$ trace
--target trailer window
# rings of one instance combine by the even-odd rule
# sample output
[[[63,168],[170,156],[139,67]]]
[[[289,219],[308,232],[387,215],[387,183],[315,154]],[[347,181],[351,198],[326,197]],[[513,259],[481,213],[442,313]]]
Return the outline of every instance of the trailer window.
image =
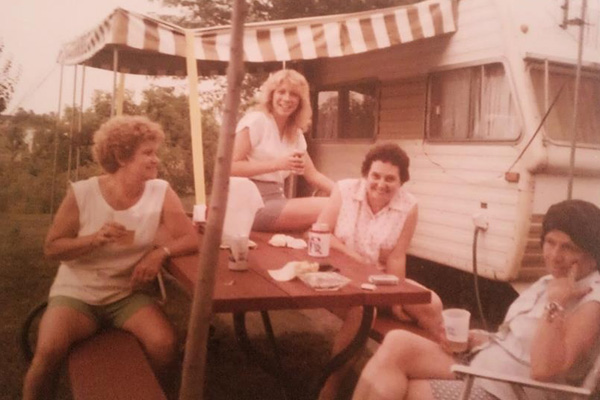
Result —
[[[427,124],[427,137],[432,140],[455,141],[505,141],[517,139],[520,133],[520,126],[516,108],[511,89],[502,64],[496,63],[486,65],[441,72],[432,74],[429,80],[429,90]]]
[[[575,77],[572,72],[550,71],[547,94],[545,88],[544,70],[533,68],[532,77],[539,112],[541,116],[545,115],[548,105],[552,103],[562,87],[562,91],[553,108],[548,115],[544,125],[545,132],[549,138],[559,141],[571,142],[572,138],[574,105]],[[600,102],[600,78],[587,75],[581,77],[577,117],[577,143],[582,144],[600,144],[600,114],[597,109]]]
[[[376,128],[377,98],[378,86],[374,83],[363,83],[360,84],[319,91],[317,95],[316,127],[313,131],[313,138],[318,139],[366,139],[374,137]]]

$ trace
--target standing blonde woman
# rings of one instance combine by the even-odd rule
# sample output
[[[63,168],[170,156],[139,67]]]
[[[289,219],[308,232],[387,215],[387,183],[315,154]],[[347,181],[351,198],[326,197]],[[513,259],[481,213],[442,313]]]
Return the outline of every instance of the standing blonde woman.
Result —
[[[60,261],[58,272],[50,291],[47,309],[40,322],[36,351],[24,383],[23,399],[51,398],[60,365],[71,345],[92,335],[102,326],[113,326],[132,333],[141,343],[151,363],[157,372],[165,370],[175,358],[176,337],[170,322],[152,298],[139,291],[140,287],[156,278],[162,264],[168,257],[193,253],[197,248],[197,238],[190,220],[186,215],[178,197],[166,181],[157,179],[158,163],[157,151],[165,136],[160,126],[143,117],[115,117],[104,124],[94,135],[94,157],[104,170],[105,174],[72,184],[55,217],[46,239],[44,250],[46,257]]]
[[[301,74],[293,70],[280,70],[269,77],[261,87],[258,107],[244,116],[237,125],[233,156],[232,175],[250,178],[257,185],[266,206],[256,213],[253,229],[264,231],[291,230],[305,230],[315,221],[328,199],[315,197],[286,199],[283,189],[284,181],[290,174],[303,175],[309,184],[327,194],[331,192],[333,182],[317,170],[306,150],[307,146],[303,133],[308,129],[312,114],[307,80]]]

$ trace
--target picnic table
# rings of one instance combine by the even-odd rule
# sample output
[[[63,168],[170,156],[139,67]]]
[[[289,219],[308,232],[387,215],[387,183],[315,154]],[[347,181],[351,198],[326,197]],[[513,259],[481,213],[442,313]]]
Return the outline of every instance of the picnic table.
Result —
[[[282,379],[282,368],[280,364],[273,331],[268,311],[275,310],[296,309],[337,308],[362,306],[363,310],[361,325],[352,342],[323,368],[315,387],[316,395],[329,375],[356,354],[366,343],[373,320],[375,307],[388,307],[395,304],[417,304],[428,303],[431,299],[430,291],[405,282],[392,286],[379,286],[373,291],[362,289],[360,284],[368,282],[369,275],[383,273],[374,266],[362,264],[342,252],[332,249],[329,256],[324,258],[316,258],[308,256],[306,249],[294,249],[286,247],[273,247],[267,243],[273,234],[252,232],[250,237],[257,245],[256,249],[250,250],[248,261],[248,270],[241,272],[228,270],[228,251],[222,250],[219,255],[213,301],[213,312],[218,313],[233,313],[235,335],[243,350],[257,362],[263,369],[277,378],[280,383]],[[339,270],[340,274],[351,279],[350,283],[335,291],[316,291],[298,279],[282,282],[274,280],[267,271],[280,268],[288,262],[305,260],[329,264]],[[271,362],[252,347],[246,331],[245,316],[247,312],[260,312],[262,317],[266,332],[275,352],[275,364]],[[198,255],[172,258],[167,269],[189,294],[193,294],[199,266]]]

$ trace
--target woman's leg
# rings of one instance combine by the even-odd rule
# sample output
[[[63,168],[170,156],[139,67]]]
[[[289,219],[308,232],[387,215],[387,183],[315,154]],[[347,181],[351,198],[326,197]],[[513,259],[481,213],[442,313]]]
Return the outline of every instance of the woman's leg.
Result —
[[[427,304],[405,305],[401,306],[401,310],[415,320],[421,328],[427,331],[428,334],[438,342],[443,339],[445,335],[442,315],[443,305],[441,300],[435,292],[431,291],[431,302]],[[425,288],[424,286],[412,280],[408,279],[406,281],[412,284]],[[397,312],[394,306],[393,310],[396,315]]]
[[[274,224],[274,230],[278,231],[282,230],[289,231],[303,231],[308,229],[317,219],[321,211],[327,202],[328,198],[326,197],[304,197],[302,198],[293,198],[288,200],[280,214],[277,218]]]
[[[136,336],[141,343],[153,367],[157,373],[161,374],[170,368],[175,359],[177,341],[175,332],[171,324],[160,308],[154,304],[150,304],[141,308],[125,321],[122,328]]]
[[[450,366],[455,363],[454,359],[438,345],[432,341],[406,331],[396,330],[388,333],[380,347],[365,367],[359,379],[353,398],[355,400],[399,400],[409,398],[427,399],[427,396],[431,396],[428,386],[419,381],[429,379],[453,379],[453,375],[450,370]]]
[[[24,381],[23,394],[23,399],[27,400],[49,398],[53,398],[60,365],[68,352],[71,345],[92,335],[98,329],[97,322],[84,313],[67,306],[52,306],[47,309],[40,322],[35,354]]]

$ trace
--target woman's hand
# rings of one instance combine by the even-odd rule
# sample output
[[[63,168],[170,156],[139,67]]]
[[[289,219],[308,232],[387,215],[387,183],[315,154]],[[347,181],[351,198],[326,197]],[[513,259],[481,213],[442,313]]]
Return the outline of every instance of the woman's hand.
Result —
[[[468,349],[470,350],[476,348],[485,344],[489,342],[491,334],[487,331],[479,329],[470,329],[468,335]]]
[[[301,151],[295,151],[277,159],[277,163],[280,170],[288,170],[295,174],[300,175],[304,173],[305,165],[305,153]]]
[[[92,247],[100,247],[109,243],[113,243],[118,241],[123,238],[127,235],[127,230],[125,226],[116,222],[112,221],[110,222],[106,222],[94,235],[92,239]]]
[[[580,287],[576,287],[576,280],[578,273],[578,265],[575,261],[572,265],[567,275],[563,277],[553,279],[549,282],[547,291],[548,295],[548,301],[557,303],[564,307],[569,303],[578,301],[592,290],[590,286]]]
[[[160,247],[159,249],[155,249],[146,254],[137,264],[134,269],[131,279],[131,286],[134,288],[139,287],[155,279],[156,278],[165,259],[166,254]]]

